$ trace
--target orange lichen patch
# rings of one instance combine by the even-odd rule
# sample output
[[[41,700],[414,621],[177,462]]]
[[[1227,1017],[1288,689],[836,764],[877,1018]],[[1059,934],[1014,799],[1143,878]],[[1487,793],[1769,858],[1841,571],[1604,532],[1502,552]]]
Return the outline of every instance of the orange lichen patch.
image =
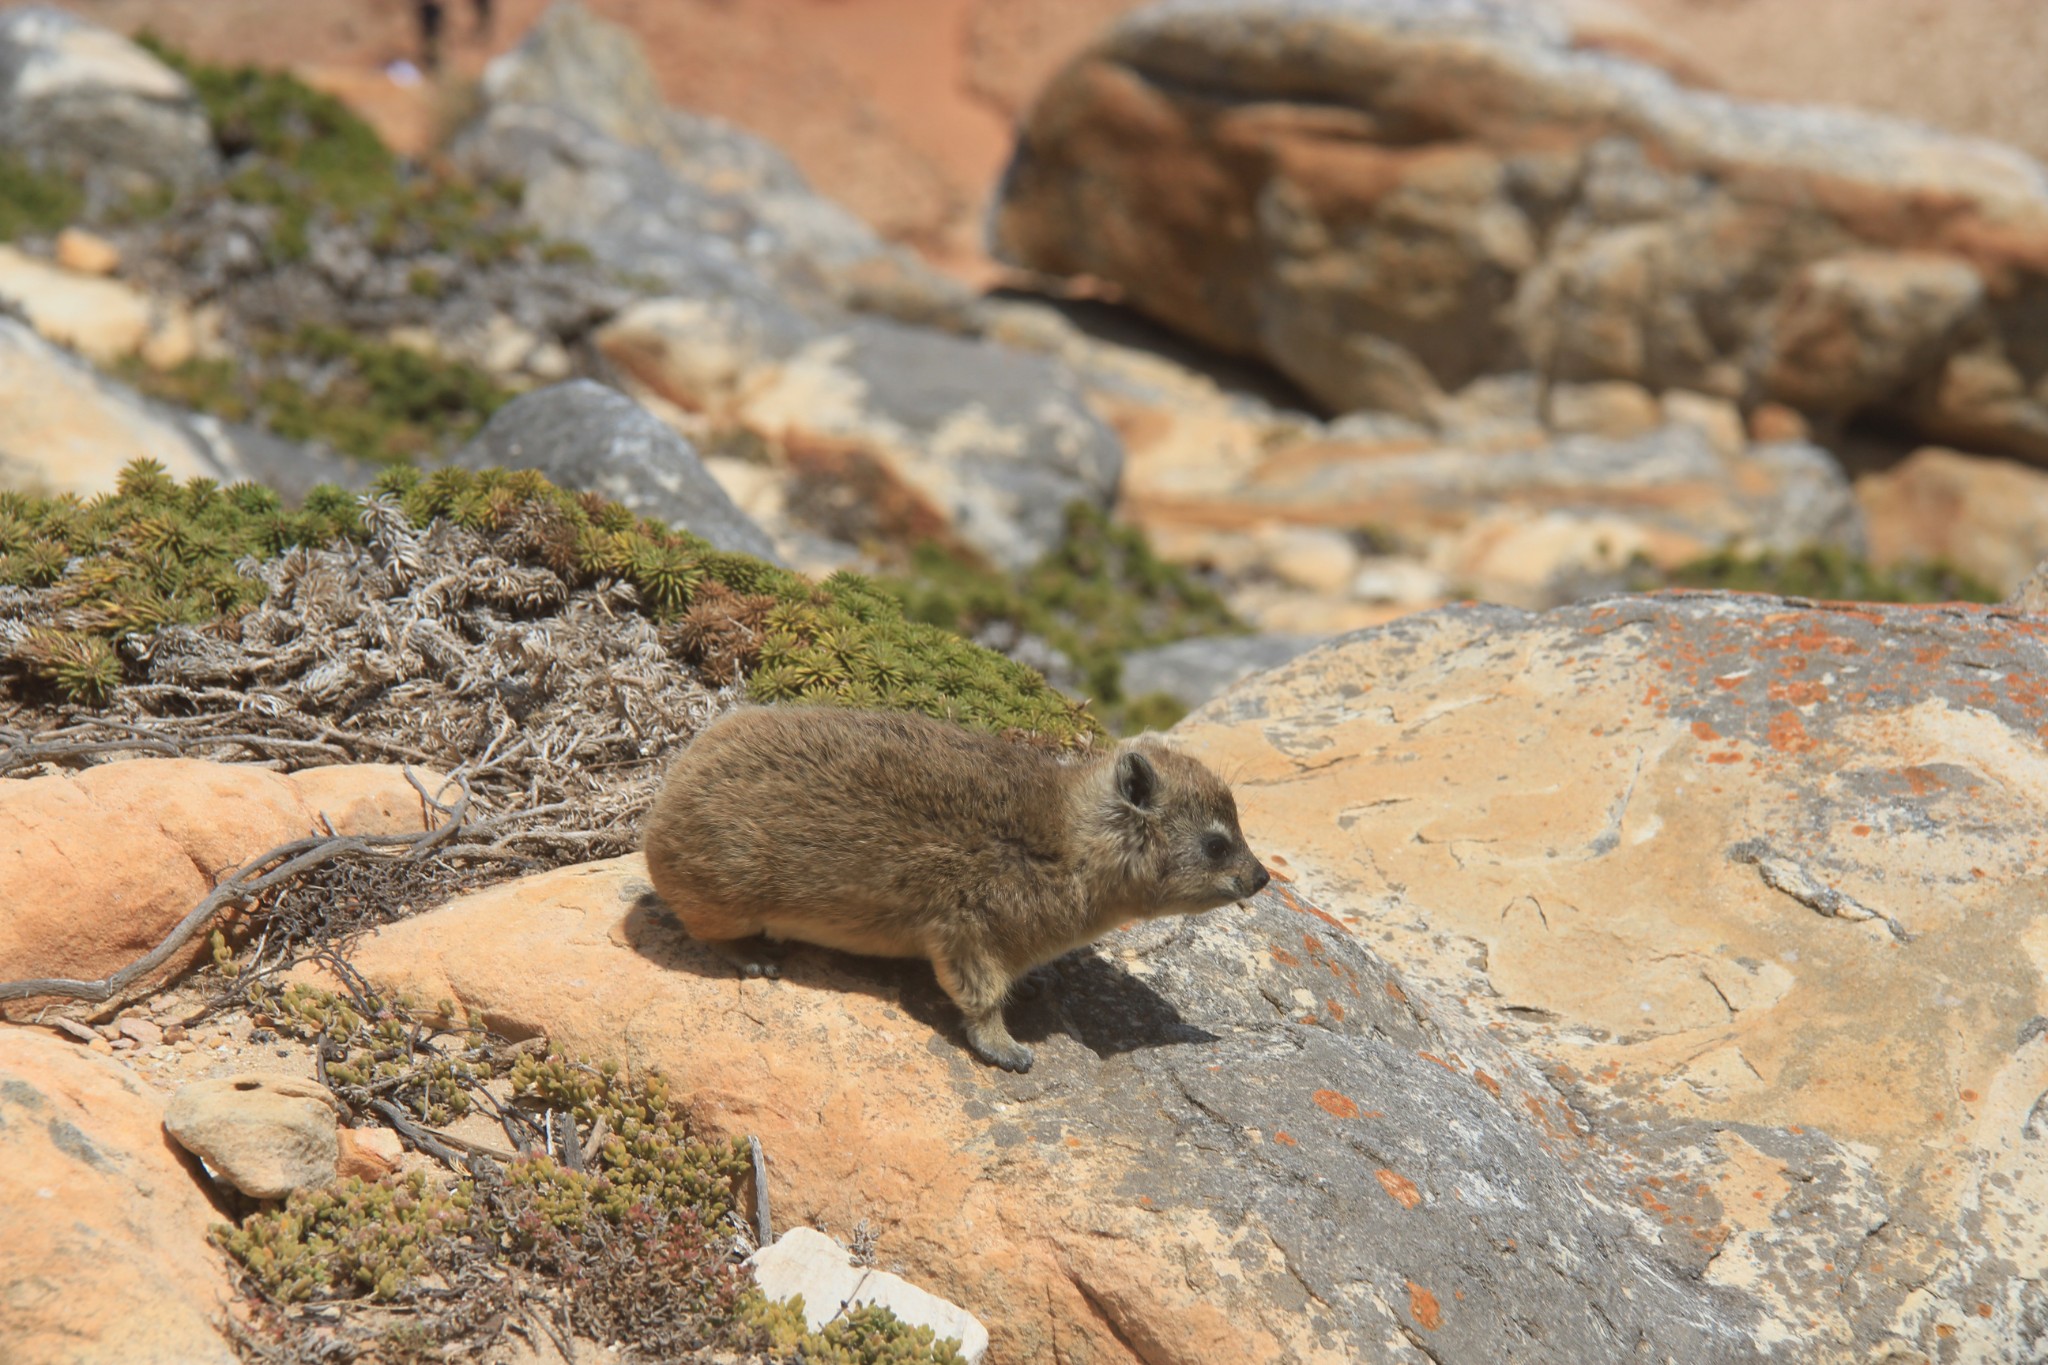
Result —
[[[1972,1089],[1965,1089],[1960,1092],[1960,1097],[1964,1102],[1974,1103],[1978,1101],[1979,1097],[1979,1093]]]
[[[1426,1051],[1422,1051],[1417,1054],[1421,1059],[1429,1061],[1455,1073],[1460,1073],[1460,1066],[1454,1061],[1450,1061]]]
[[[1936,1324],[1935,1332],[1938,1338],[1945,1340],[1954,1337],[1956,1329],[1950,1324]]]
[[[1332,1115],[1341,1118],[1354,1118],[1359,1116],[1360,1111],[1358,1105],[1348,1097],[1338,1092],[1326,1088],[1315,1092],[1312,1098],[1317,1105]]]
[[[1405,1208],[1412,1210],[1421,1204],[1423,1197],[1414,1182],[1392,1170],[1381,1168],[1375,1172],[1376,1178],[1389,1197]]]
[[[1082,1140],[1078,1137],[1070,1135],[1064,1139],[1065,1145],[1071,1148],[1077,1148],[1083,1145]]]
[[[1720,738],[1719,734],[1712,725],[1704,721],[1694,721],[1691,726],[1692,734],[1701,741],[1711,741]]]
[[[1316,906],[1303,901],[1287,886],[1279,886],[1277,893],[1282,903],[1295,912],[1312,915],[1340,931],[1349,934],[1349,930],[1342,922]]]
[[[1410,1280],[1406,1283],[1409,1291],[1409,1307],[1411,1315],[1419,1326],[1427,1330],[1437,1330],[1442,1324],[1442,1315],[1440,1305],[1436,1297],[1430,1291]]]
[[[1473,1074],[1473,1080],[1497,1098],[1502,1095],[1502,1086],[1484,1070],[1476,1070]]]
[[[1818,747],[1818,742],[1810,737],[1796,712],[1784,711],[1774,717],[1770,724],[1768,735],[1770,746],[1780,753],[1803,753]]]
[[[1298,1146],[1297,1140],[1284,1130],[1276,1130],[1273,1136],[1273,1141],[1278,1144],[1293,1147]]]
[[[1273,958],[1284,965],[1291,966],[1300,966],[1300,959],[1286,949],[1274,945],[1269,951]]]
[[[1916,797],[1923,797],[1948,788],[1949,784],[1934,772],[1923,767],[1913,766],[1902,770],[1901,775],[1907,783],[1912,794]]]
[[[1872,830],[1871,826],[1864,824],[1858,824],[1851,827],[1851,833],[1857,837],[1867,837],[1871,834]]]
[[[1395,999],[1405,1003],[1408,999],[1401,987],[1393,981],[1388,981],[1384,987],[1386,994]]]
[[[1345,1017],[1345,1011],[1342,1005],[1334,1000],[1326,1000],[1326,1009],[1335,1021],[1341,1023]]]
[[[1767,691],[1771,700],[1798,706],[1811,705],[1826,701],[1829,695],[1825,685],[1819,682],[1802,680],[1795,682],[1772,684]]]

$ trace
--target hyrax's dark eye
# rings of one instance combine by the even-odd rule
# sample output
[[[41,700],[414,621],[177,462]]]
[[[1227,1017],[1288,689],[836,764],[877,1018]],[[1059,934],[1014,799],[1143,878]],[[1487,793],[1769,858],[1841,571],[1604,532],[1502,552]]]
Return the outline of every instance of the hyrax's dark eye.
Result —
[[[1223,860],[1230,851],[1230,841],[1221,834],[1211,833],[1204,837],[1202,844],[1202,851],[1205,857],[1213,862]]]

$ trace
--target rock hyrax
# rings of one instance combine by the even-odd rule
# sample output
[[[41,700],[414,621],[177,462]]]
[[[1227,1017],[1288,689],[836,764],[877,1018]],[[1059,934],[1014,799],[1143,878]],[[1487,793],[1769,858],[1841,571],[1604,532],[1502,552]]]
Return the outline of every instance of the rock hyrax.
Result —
[[[674,763],[645,825],[644,846],[653,886],[691,935],[741,962],[737,940],[763,934],[862,954],[930,958],[941,985],[962,1009],[971,1050],[989,1063],[1020,1072],[1032,1066],[1033,1052],[1010,1036],[1001,1013],[1005,997],[1020,975],[1132,919],[1205,911],[1256,894],[1270,878],[1244,842],[1232,793],[1209,769],[1150,734],[1075,762],[919,715],[812,707],[757,707],[732,712],[704,729]]]

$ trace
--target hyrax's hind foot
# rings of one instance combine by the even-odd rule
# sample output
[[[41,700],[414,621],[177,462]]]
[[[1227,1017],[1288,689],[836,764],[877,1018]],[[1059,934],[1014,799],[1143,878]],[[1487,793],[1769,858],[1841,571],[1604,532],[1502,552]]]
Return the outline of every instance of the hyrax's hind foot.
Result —
[[[749,979],[779,979],[783,973],[778,952],[768,939],[761,935],[746,938],[723,940],[697,940],[701,945],[730,965],[743,977]]]

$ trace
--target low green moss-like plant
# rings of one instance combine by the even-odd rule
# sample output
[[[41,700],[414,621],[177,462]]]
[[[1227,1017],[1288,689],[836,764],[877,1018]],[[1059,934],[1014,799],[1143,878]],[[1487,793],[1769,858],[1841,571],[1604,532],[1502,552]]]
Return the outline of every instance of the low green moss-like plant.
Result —
[[[323,442],[350,456],[377,463],[409,462],[451,448],[472,436],[513,393],[474,365],[327,327],[307,326],[287,338],[266,338],[255,347],[268,367],[243,367],[225,359],[192,358],[169,370],[156,370],[133,358],[120,367],[123,377],[147,394],[232,421],[257,422],[290,439]],[[316,389],[277,372],[294,359],[321,369],[323,380]]]
[[[252,1214],[240,1227],[217,1226],[214,1240],[237,1261],[269,1298],[283,1304],[324,1297],[365,1297],[382,1302],[394,1299],[445,1260],[449,1242],[472,1231],[476,1200],[472,1182],[462,1180],[446,1191],[433,1186],[425,1172],[417,1172],[394,1183],[371,1183],[352,1176],[326,1189],[294,1192],[281,1212]]]
[[[1834,546],[1814,546],[1795,551],[1743,555],[1725,549],[1661,575],[1641,564],[1632,572],[1632,582],[1645,587],[1667,585],[1734,591],[1760,592],[1825,600],[1918,603],[1948,601],[1996,602],[2002,595],[1992,586],[1945,562],[1911,564],[1881,569]]]
[[[0,242],[24,236],[53,233],[77,219],[83,207],[83,191],[66,176],[38,171],[15,154],[0,149]]]
[[[820,584],[751,557],[717,550],[699,537],[639,518],[600,496],[566,493],[532,471],[440,469],[430,474],[400,465],[379,476],[368,496],[396,508],[415,529],[441,518],[475,531],[505,558],[554,571],[573,589],[614,581],[627,583],[674,653],[717,684],[743,684],[754,699],[915,710],[1055,747],[1085,748],[1103,734],[1087,707],[1059,695],[1033,670],[933,625],[907,620],[897,598],[860,575],[838,574]],[[0,585],[41,590],[76,623],[42,632],[0,658],[74,701],[99,701],[120,681],[112,642],[166,625],[229,621],[263,599],[264,583],[243,570],[293,547],[368,542],[362,501],[334,486],[317,487],[298,511],[288,511],[272,491],[253,485],[176,484],[159,464],[139,460],[124,471],[116,494],[91,500],[0,494]]]
[[[512,1065],[513,1103],[600,1140],[577,1171],[538,1151],[512,1161],[497,1178],[459,1177],[440,1187],[425,1172],[374,1184],[352,1179],[293,1195],[283,1208],[214,1229],[215,1240],[242,1266],[256,1292],[274,1305],[321,1299],[385,1303],[412,1300],[427,1277],[456,1275],[464,1263],[502,1259],[547,1276],[566,1290],[569,1322],[580,1333],[671,1360],[705,1349],[761,1353],[772,1359],[856,1365],[959,1365],[958,1347],[879,1308],[856,1309],[815,1334],[805,1328],[801,1301],[772,1305],[752,1286],[720,1230],[751,1167],[745,1143],[700,1141],[690,1133],[661,1074],[628,1075],[615,1062],[591,1066],[559,1055],[524,1056]],[[401,999],[349,998],[301,984],[277,992],[259,989],[249,1001],[278,1027],[348,1059],[346,1072],[330,1062],[327,1073],[343,1103],[361,1113],[369,1096],[395,1094],[391,1079],[373,1068],[418,1066],[418,1041],[440,1036]],[[432,1318],[415,1323],[410,1347],[425,1352],[440,1345]],[[489,1074],[483,1070],[454,1078],[463,1089],[478,1086]]]

